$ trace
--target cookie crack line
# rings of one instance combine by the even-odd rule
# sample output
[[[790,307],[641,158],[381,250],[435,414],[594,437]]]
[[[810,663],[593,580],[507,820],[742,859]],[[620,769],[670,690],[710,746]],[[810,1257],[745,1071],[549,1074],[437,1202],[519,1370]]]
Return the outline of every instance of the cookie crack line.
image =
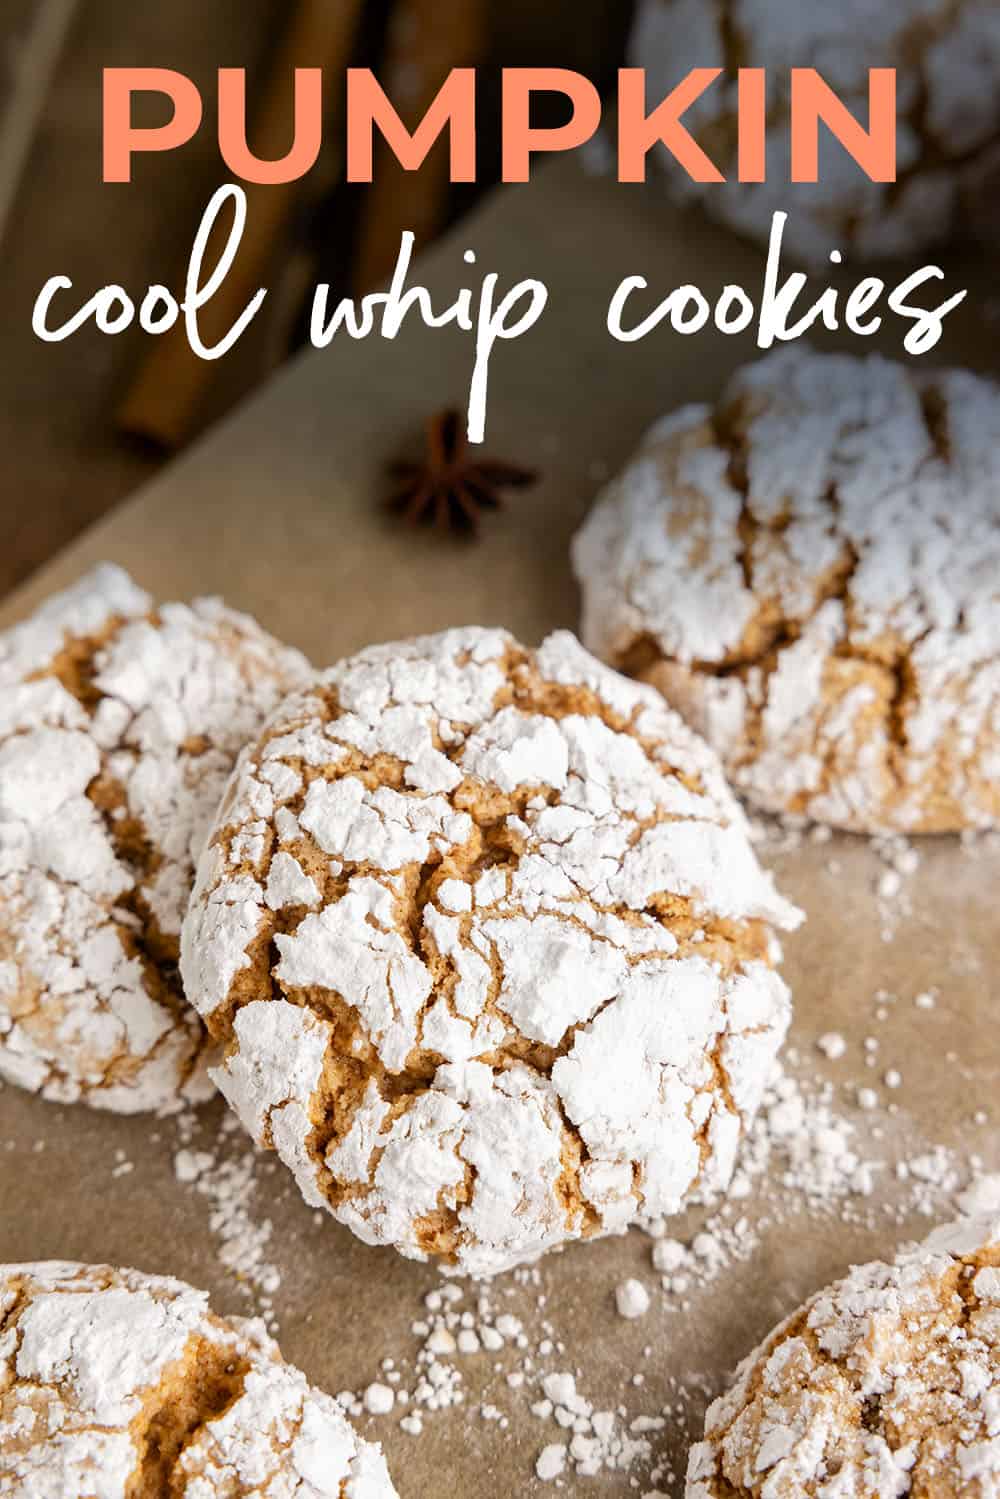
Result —
[[[141,1454],[132,1478],[135,1499],[157,1499],[183,1492],[185,1455],[190,1453],[212,1423],[220,1420],[233,1409],[244,1394],[251,1363],[245,1358],[235,1357],[232,1350],[216,1348],[204,1340],[199,1340],[195,1352],[196,1382],[179,1391],[169,1382],[170,1370],[165,1385],[152,1392],[140,1425],[134,1429],[135,1444]]]

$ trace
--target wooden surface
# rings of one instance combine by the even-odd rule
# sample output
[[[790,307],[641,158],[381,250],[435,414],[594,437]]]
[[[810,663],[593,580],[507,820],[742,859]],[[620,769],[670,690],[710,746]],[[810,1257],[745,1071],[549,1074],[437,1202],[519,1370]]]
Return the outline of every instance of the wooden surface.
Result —
[[[169,5],[136,5],[130,0],[84,0],[67,44],[5,242],[0,248],[0,597],[160,466],[154,455],[116,436],[113,416],[146,347],[140,334],[111,339],[86,331],[61,345],[43,345],[31,334],[29,309],[47,277],[67,273],[85,296],[112,280],[138,293],[151,281],[174,282],[189,249],[200,213],[221,173],[211,129],[177,155],[142,158],[134,187],[101,187],[100,78],[104,66],[155,65],[181,69],[206,87],[220,65],[249,67],[258,79],[287,9],[277,0],[175,0]],[[496,63],[562,64],[605,79],[618,63],[631,5],[615,0],[552,0],[542,8],[530,0],[506,0],[490,4],[491,55]],[[265,318],[224,364],[202,419],[203,425],[253,386],[286,350],[267,324],[272,312],[285,328],[291,315],[278,285]],[[19,46],[35,11],[33,0],[3,0],[0,48],[0,96],[9,85]]]
[[[464,400],[472,356],[467,338],[410,325],[396,343],[339,344],[299,361],[188,455],[46,569],[0,611],[3,625],[100,558],[117,559],[162,598],[218,590],[325,663],[369,641],[470,622],[507,624],[529,642],[578,616],[566,545],[605,471],[622,460],[650,420],[683,400],[714,395],[728,371],[751,352],[747,339],[654,337],[628,349],[610,343],[600,308],[621,276],[644,272],[654,285],[760,283],[761,254],[668,207],[656,193],[626,193],[563,162],[529,187],[497,198],[423,262],[422,273],[437,298],[453,296],[468,244],[508,279],[531,272],[549,281],[553,298],[543,329],[499,352],[493,371],[488,448],[543,469],[541,485],[487,525],[479,549],[395,530],[378,507],[384,461],[433,405]],[[874,1197],[852,1213],[805,1211],[800,1195],[771,1215],[753,1255],[690,1298],[683,1315],[661,1302],[643,1235],[577,1247],[542,1261],[537,1288],[504,1278],[493,1293],[497,1307],[524,1318],[534,1354],[545,1335],[563,1345],[541,1367],[579,1371],[581,1392],[599,1408],[672,1415],[654,1441],[657,1455],[675,1476],[654,1485],[674,1498],[705,1400],[779,1317],[853,1261],[891,1253],[899,1239],[927,1231],[891,1164],[939,1145],[1000,1171],[1000,1128],[995,1117],[1000,1051],[996,1028],[998,944],[995,904],[1000,855],[966,855],[952,839],[927,840],[887,943],[875,890],[884,867],[866,841],[842,837],[776,858],[780,886],[809,911],[810,923],[788,943],[786,974],[794,990],[799,1075],[829,1080],[840,1111],[857,1127],[860,1154],[885,1160]],[[188,1277],[211,1290],[221,1309],[246,1309],[246,1299],[217,1259],[205,1201],[173,1178],[174,1129],[54,1108],[7,1087],[0,1105],[0,1258],[103,1258]],[[282,1169],[261,1177],[252,1208],[275,1225],[268,1253],[282,1272],[275,1303],[284,1351],[327,1389],[363,1389],[393,1356],[410,1382],[419,1343],[410,1330],[436,1272],[364,1246],[333,1222],[316,1222]],[[401,1499],[515,1499],[555,1492],[532,1478],[536,1454],[564,1433],[528,1415],[529,1397],[506,1386],[523,1353],[464,1359],[465,1406],[430,1417],[419,1442],[399,1430],[399,1415],[361,1425],[386,1445]],[[978,300],[952,321],[942,357],[983,366],[993,356]],[[880,1085],[882,1066],[903,1072],[893,1117],[860,1112],[852,1084]],[[636,1274],[655,1290],[650,1314],[628,1325],[614,1314],[614,1286]],[[594,1495],[624,1497],[654,1487],[617,1472],[593,1483]],[[830,1065],[815,1050],[817,1036],[832,1030],[848,1038],[848,1056]],[[862,1043],[874,1030],[881,1041],[878,1072],[866,1071]],[[510,1419],[506,1429],[479,1416],[480,1402],[496,1403]],[[217,1144],[219,1110],[208,1109],[199,1138]],[[765,1211],[759,1192],[737,1207],[757,1224]],[[939,991],[937,1008],[926,1014],[912,1003],[924,988]],[[695,1210],[673,1227],[688,1241],[704,1216]],[[885,1022],[877,1019],[876,992],[898,995]],[[544,1294],[551,1333],[542,1330],[537,1296]],[[135,1168],[116,1178],[116,1150]],[[592,1492],[571,1476],[564,1492]],[[945,1196],[931,1211],[951,1213]]]

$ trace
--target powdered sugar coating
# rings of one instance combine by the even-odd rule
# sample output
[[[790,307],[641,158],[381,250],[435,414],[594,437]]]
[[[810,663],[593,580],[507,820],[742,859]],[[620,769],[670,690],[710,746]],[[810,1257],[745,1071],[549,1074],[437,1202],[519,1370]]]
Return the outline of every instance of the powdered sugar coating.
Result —
[[[583,638],[599,655],[657,685],[720,752],[734,786],[766,810],[793,812],[856,831],[932,832],[995,826],[1000,818],[1000,394],[993,384],[965,372],[917,373],[877,358],[863,360],[793,347],[737,373],[715,407],[687,407],[653,429],[631,465],[606,491],[574,542],[574,561],[584,592]]]
[[[209,1096],[204,1030],[184,999],[177,970],[180,928],[198,855],[237,754],[279,699],[307,676],[307,664],[298,653],[283,648],[248,619],[211,600],[154,610],[150,598],[115,566],[100,567],[0,638],[0,1077],[60,1103],[81,1101],[121,1113],[166,1109]]]
[[[699,188],[663,151],[662,161],[679,196],[698,193],[711,215],[756,239],[767,240],[775,211],[788,212],[784,243],[796,256],[822,267],[833,249],[864,257],[909,255],[943,240],[977,214],[976,198],[996,195],[987,188],[1000,149],[1000,13],[992,0],[892,0],[892,4],[845,0],[833,5],[804,4],[799,0],[723,0],[715,6],[700,0],[641,0],[630,46],[632,63],[647,70],[650,108],[695,68],[720,68],[726,71],[685,113],[684,123],[728,180]],[[874,66],[895,69],[897,89],[897,182],[874,183],[827,129],[821,127],[817,183],[791,182],[791,71],[815,67],[864,128],[869,117],[869,70]],[[767,183],[739,183],[737,166],[737,69],[749,67],[767,69]]]
[[[220,1320],[209,1311],[207,1295],[180,1282],[133,1271],[58,1263],[0,1267],[0,1491],[9,1499],[60,1499],[85,1494],[96,1499],[156,1499],[168,1493],[178,1499],[392,1499],[395,1493],[378,1446],[359,1440],[332,1398],[310,1386],[301,1372],[286,1364],[260,1322]]]
[[[867,1264],[812,1299],[740,1366],[733,1389],[708,1409],[704,1440],[691,1450],[686,1499],[897,1499],[908,1494],[945,1499],[991,1499],[1000,1492],[1000,1222],[983,1218],[936,1232],[921,1248],[902,1252],[892,1264]]]
[[[309,1203],[327,1208],[363,1239],[479,1275],[493,1274],[573,1238],[622,1230],[639,1211],[676,1212],[696,1181],[724,1182],[789,1020],[771,925],[798,921],[755,862],[742,816],[711,753],[652,692],[609,672],[562,633],[531,654],[500,630],[466,629],[367,651],[335,668],[281,708],[257,744],[243,755],[200,871],[181,946],[186,991],[228,1053],[214,1078],[256,1140],[279,1151]]]

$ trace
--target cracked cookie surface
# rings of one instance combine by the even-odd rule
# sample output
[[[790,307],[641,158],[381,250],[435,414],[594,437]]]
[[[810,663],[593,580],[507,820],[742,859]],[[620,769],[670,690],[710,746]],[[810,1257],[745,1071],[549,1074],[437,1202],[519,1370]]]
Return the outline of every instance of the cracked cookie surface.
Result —
[[[159,608],[118,568],[104,565],[40,608],[31,618],[0,636],[0,1077],[59,1103],[79,1101],[121,1113],[162,1110],[210,1096],[204,1029],[184,998],[178,970],[180,929],[197,858],[236,757],[279,700],[309,674],[304,657],[281,646],[248,619],[211,600]]]
[[[654,693],[607,670],[564,633],[530,653],[501,630],[467,629],[369,650],[335,668],[280,708],[257,743],[243,754],[200,869],[181,944],[186,991],[227,1053],[214,1078],[256,1141],[279,1152],[311,1205],[328,1209],[363,1239],[478,1275],[493,1274],[570,1240],[623,1230],[637,1214],[675,1212],[698,1183],[726,1184],[742,1129],[754,1114],[790,1014],[773,925],[794,926],[799,914],[777,895],[755,860],[742,815],[711,752]]]
[[[758,240],[767,240],[775,211],[788,212],[784,243],[799,258],[823,268],[832,249],[870,258],[910,255],[986,218],[995,195],[1000,155],[1000,11],[992,0],[855,0],[828,6],[793,0],[641,0],[630,45],[630,62],[646,70],[651,107],[696,68],[720,68],[726,72],[685,112],[684,124],[727,180],[700,188],[663,153],[670,182],[682,198],[697,194],[710,215]],[[892,183],[874,183],[827,129],[820,128],[818,183],[793,183],[791,177],[791,69],[814,67],[859,122],[868,122],[870,69],[873,64],[895,70],[897,87],[897,179]],[[738,68],[767,69],[766,184],[738,182]]]
[[[1000,392],[993,384],[966,372],[913,373],[898,364],[789,349],[738,371],[716,406],[685,407],[651,431],[633,462],[602,496],[574,542],[574,563],[584,593],[583,638],[599,656],[657,687],[717,749],[736,788],[764,810],[797,814],[859,832],[947,832],[1000,823]]]
[[[210,1313],[207,1296],[178,1281],[125,1270],[51,1262],[0,1267],[0,1494],[10,1499],[218,1499],[395,1499],[380,1447],[359,1439],[331,1397],[311,1387],[301,1372],[286,1363],[259,1321],[220,1318]]]
[[[994,1499],[1000,1491],[1000,1221],[973,1219],[935,1231],[921,1248],[903,1251],[892,1264],[874,1263],[859,1268],[808,1302],[739,1367],[734,1388],[707,1411],[705,1439],[691,1450],[686,1499],[934,1499]]]

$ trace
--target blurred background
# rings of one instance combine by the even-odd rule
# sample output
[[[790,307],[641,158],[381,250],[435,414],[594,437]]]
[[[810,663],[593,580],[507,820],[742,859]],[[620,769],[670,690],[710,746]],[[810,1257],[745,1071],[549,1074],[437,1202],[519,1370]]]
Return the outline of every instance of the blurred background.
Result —
[[[112,506],[289,357],[302,340],[305,301],[315,280],[329,280],[343,294],[371,289],[391,270],[404,226],[427,244],[463,214],[498,175],[499,79],[503,66],[557,66],[582,71],[606,90],[623,62],[633,6],[626,0],[369,0],[174,0],[168,5],[136,5],[133,0],[2,0],[3,36],[0,55],[0,469],[0,597]],[[214,73],[221,65],[249,69],[251,143],[280,156],[290,142],[291,72],[292,66],[323,65],[330,75],[329,122],[323,160],[292,190],[263,189],[241,257],[252,286],[271,288],[264,310],[234,356],[208,368],[186,358],[184,350],[133,331],[113,338],[86,329],[61,345],[42,344],[31,331],[31,307],[44,282],[53,274],[71,277],[80,303],[102,286],[116,281],[138,300],[149,283],[179,284],[205,204],[224,176],[213,128]],[[405,119],[418,120],[451,66],[480,65],[481,179],[476,188],[451,189],[436,163],[408,178],[384,160],[371,190],[342,186],[343,68],[372,65]],[[206,124],[182,153],[141,157],[128,187],[101,184],[101,69],[140,66],[175,68],[196,80],[206,101]],[[542,98],[536,123],[561,124],[558,100],[549,119]],[[162,123],[152,99],[145,125]]]

